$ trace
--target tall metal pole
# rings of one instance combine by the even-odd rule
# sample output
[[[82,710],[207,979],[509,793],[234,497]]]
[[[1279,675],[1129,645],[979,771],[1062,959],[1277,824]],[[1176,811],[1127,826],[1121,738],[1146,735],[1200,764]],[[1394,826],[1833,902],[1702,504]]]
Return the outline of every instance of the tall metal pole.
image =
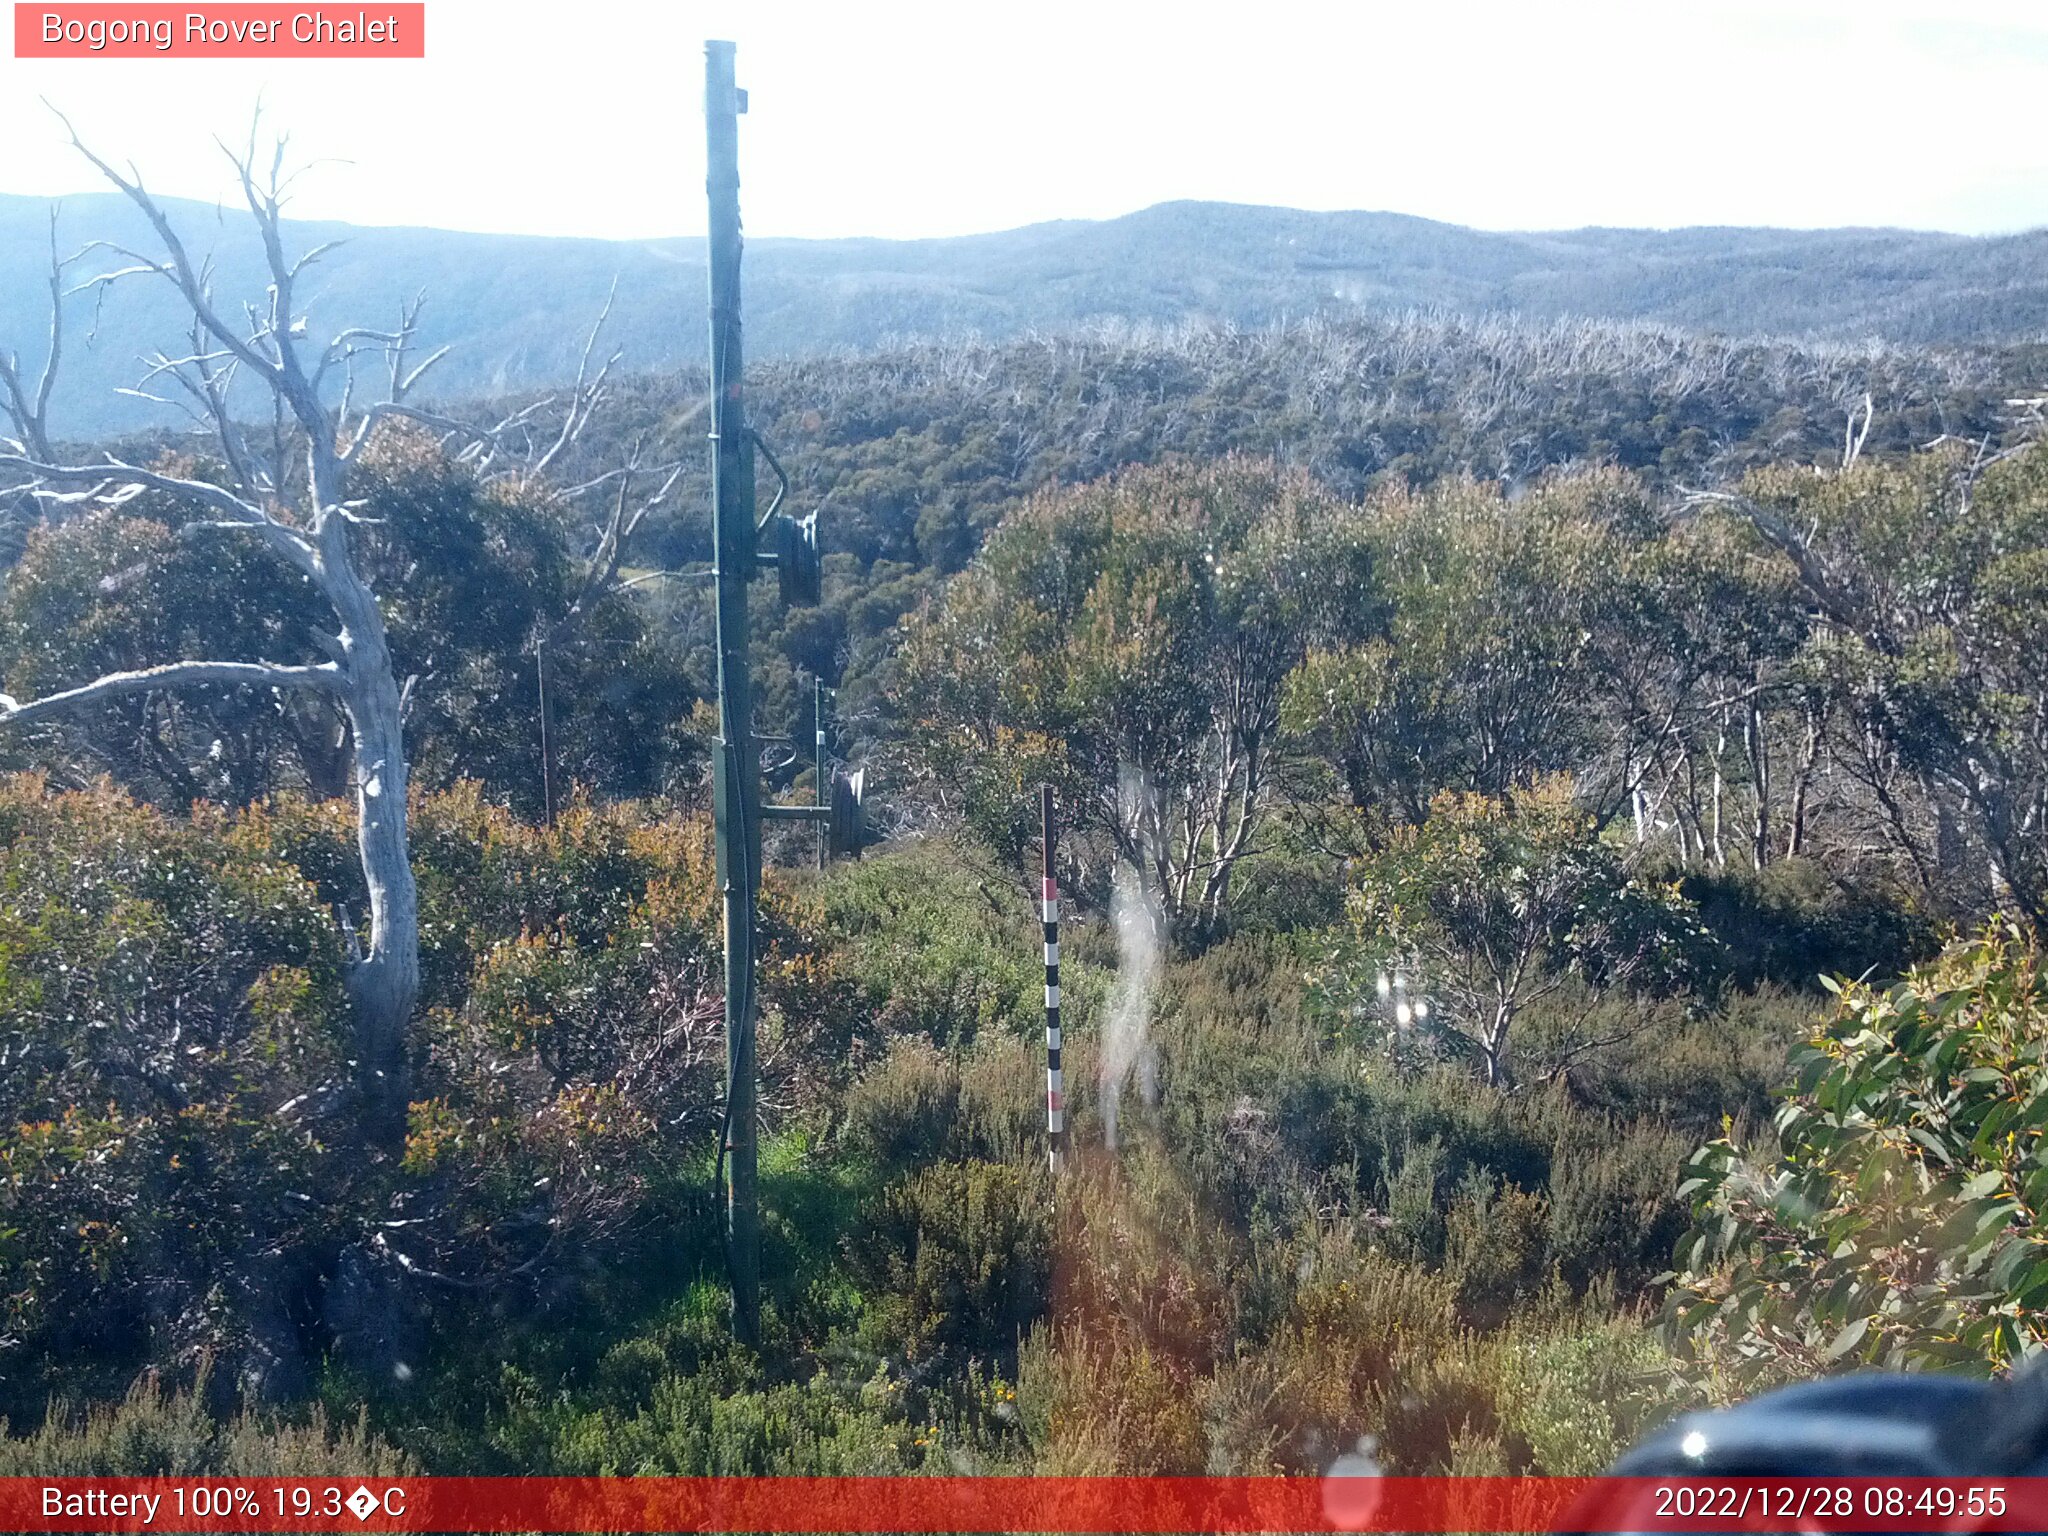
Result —
[[[752,1347],[759,1339],[759,1216],[757,1178],[754,944],[760,863],[761,794],[758,751],[751,728],[747,593],[757,560],[752,446],[742,395],[741,234],[738,199],[737,118],[745,103],[734,82],[734,44],[711,40],[706,43],[705,94],[707,162],[713,545],[718,659],[719,737],[715,750],[714,791],[717,872],[723,895],[726,978],[726,1116],[722,1151],[726,1177],[727,1243],[735,1336]]]
[[[1059,950],[1059,899],[1055,868],[1055,830],[1053,789],[1047,784],[1041,790],[1042,835],[1042,917],[1044,950],[1047,1069],[1047,1122],[1049,1166],[1056,1172],[1061,1165],[1064,1147],[1064,1111]]]
[[[827,742],[826,709],[827,689],[821,678],[814,678],[815,773],[814,778],[814,803],[821,808],[829,805],[831,788],[827,775]],[[819,871],[826,870],[828,859],[828,830],[822,819],[815,828],[816,862]]]
[[[554,788],[554,735],[552,715],[552,700],[548,685],[546,658],[547,644],[543,641],[535,646],[535,656],[539,711],[544,823],[551,830],[557,821]]]

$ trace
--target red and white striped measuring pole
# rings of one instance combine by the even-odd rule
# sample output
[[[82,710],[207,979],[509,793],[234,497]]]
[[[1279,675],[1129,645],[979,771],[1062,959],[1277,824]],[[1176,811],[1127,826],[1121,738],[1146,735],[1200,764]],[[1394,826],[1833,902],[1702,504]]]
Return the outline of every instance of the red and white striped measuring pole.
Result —
[[[1064,1148],[1064,1110],[1059,963],[1059,899],[1055,868],[1055,841],[1053,791],[1049,784],[1041,792],[1043,868],[1042,887],[1042,915],[1044,950],[1047,1069],[1047,1119],[1049,1164],[1056,1170],[1060,1167]]]

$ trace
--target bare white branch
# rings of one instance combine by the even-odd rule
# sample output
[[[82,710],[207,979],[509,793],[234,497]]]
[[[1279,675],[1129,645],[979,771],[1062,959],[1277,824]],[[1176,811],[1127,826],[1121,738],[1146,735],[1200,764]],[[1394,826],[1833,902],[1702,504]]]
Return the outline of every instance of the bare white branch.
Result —
[[[340,668],[331,663],[309,666],[291,666],[260,662],[184,661],[140,670],[107,674],[89,683],[25,703],[0,693],[0,725],[31,723],[90,704],[140,693],[199,686],[245,686],[339,692],[342,680]]]
[[[18,357],[12,352],[0,351],[0,409],[14,425],[15,434],[29,451],[44,457],[53,456],[47,431],[48,407],[63,351],[63,274],[70,261],[59,258],[57,244],[58,210],[54,204],[49,211],[49,262],[50,328],[45,362],[35,387],[30,389],[23,378]]]
[[[607,324],[615,303],[619,279],[615,275],[604,304],[587,337],[579,359],[578,369],[562,424],[555,440],[530,467],[531,473],[537,476],[545,473],[568,447],[578,440],[605,394],[609,372],[624,354],[616,349],[592,377],[590,365],[597,343]]]

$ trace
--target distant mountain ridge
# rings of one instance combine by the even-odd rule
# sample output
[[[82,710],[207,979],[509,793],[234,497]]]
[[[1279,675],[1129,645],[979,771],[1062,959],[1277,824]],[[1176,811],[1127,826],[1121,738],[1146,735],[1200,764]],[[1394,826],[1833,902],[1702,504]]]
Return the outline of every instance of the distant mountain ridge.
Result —
[[[1177,201],[1106,221],[1060,221],[989,234],[917,241],[756,239],[748,245],[747,344],[760,357],[870,348],[893,339],[968,333],[990,338],[1109,322],[1259,326],[1318,313],[1423,308],[1652,322],[1701,331],[1932,344],[2000,343],[2048,334],[2048,230],[1988,238],[1882,229],[1802,231],[1756,228],[1493,233],[1402,215]],[[500,394],[563,380],[615,276],[620,284],[613,331],[631,369],[660,372],[697,363],[705,347],[703,241],[694,238],[627,242],[306,223],[288,229],[297,249],[341,239],[301,285],[315,332],[388,319],[411,294],[426,292],[424,343],[454,348],[434,377],[441,397]],[[113,392],[136,383],[144,350],[175,347],[183,326],[167,286],[135,278],[109,293],[96,319],[86,298],[72,301],[71,336],[55,425],[71,437],[137,429],[163,419],[163,409]],[[39,363],[46,329],[47,200],[0,194],[0,343]],[[194,250],[213,250],[223,299],[261,296],[265,281],[247,217],[206,204],[170,201],[173,220]],[[137,211],[112,193],[65,199],[58,242],[66,253],[96,239],[149,248]]]

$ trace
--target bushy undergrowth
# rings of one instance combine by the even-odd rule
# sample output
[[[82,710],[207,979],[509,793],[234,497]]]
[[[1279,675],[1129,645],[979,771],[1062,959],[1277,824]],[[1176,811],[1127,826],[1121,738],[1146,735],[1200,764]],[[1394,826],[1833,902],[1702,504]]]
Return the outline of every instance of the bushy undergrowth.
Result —
[[[630,806],[572,809],[549,831],[522,824],[465,788],[414,807],[426,980],[414,1047],[414,1101],[402,1159],[365,1140],[354,1112],[340,913],[360,911],[349,822],[338,808],[283,798],[233,815],[204,807],[183,818],[142,806],[111,787],[58,795],[30,777],[0,787],[0,1412],[35,1418],[52,1392],[107,1397],[147,1367],[189,1382],[209,1359],[215,1400],[299,1398],[329,1353],[374,1373],[414,1372],[421,1341],[465,1295],[484,1294],[500,1309],[557,1307],[590,1288],[608,1243],[630,1251],[681,1182],[698,1180],[722,1089],[715,893],[705,826]],[[771,903],[763,993],[764,1103],[784,1122],[813,1114],[847,1073],[864,1020],[801,900]]]
[[[344,824],[326,809],[285,801],[237,816],[164,817],[106,791],[64,798],[17,780],[0,804],[8,829],[1,980],[36,1073],[9,1077],[0,1250],[9,1268],[10,1401],[21,1429],[0,1440],[1,1465],[29,1470],[391,1468],[490,1473],[1313,1472],[1366,1441],[1390,1471],[1589,1473],[1704,1390],[1648,1320],[1688,1213],[1676,1187],[1688,1154],[1723,1123],[1760,1124],[1810,1002],[1789,990],[1735,988],[1691,1008],[1565,991],[1519,1023],[1539,1055],[1551,1016],[1640,1025],[1551,1079],[1499,1088],[1456,1060],[1415,1060],[1329,1018],[1306,981],[1324,948],[1317,929],[1250,921],[1163,969],[1146,1022],[1151,1089],[1128,1083],[1110,1149],[1098,1070],[1116,944],[1094,913],[1072,913],[1067,1021],[1070,1158],[1055,1175],[1046,1164],[1036,929],[1021,883],[937,843],[896,850],[774,894],[764,1035],[766,1312],[758,1353],[729,1339],[710,1168],[719,1070],[713,889],[701,828],[633,807],[572,810],[552,832],[528,828],[465,791],[416,808],[431,970],[412,1134],[402,1165],[367,1164],[307,1129],[304,1171],[266,1170],[270,1191],[323,1176],[319,1244],[289,1228],[305,1285],[296,1323],[319,1411],[267,1417],[201,1362],[249,1340],[232,1304],[206,1310],[235,1255],[147,1249],[144,1209],[207,1198],[216,1164],[178,1162],[123,1120],[120,1143],[145,1171],[98,1238],[75,1167],[93,1151],[56,1096],[147,1105],[147,1081],[111,1071],[82,1094],[62,1034],[65,967],[92,960],[91,992],[110,1020],[173,1020],[208,1051],[176,1066],[193,1101],[274,1105],[316,1090],[342,1045],[330,904],[349,900]],[[155,1332],[82,1342],[101,1280],[92,1241],[120,1263],[160,1264],[217,1324],[173,1355]],[[236,1145],[233,1115],[170,1118],[209,1159]],[[363,1233],[392,1218],[415,1270],[394,1284]],[[149,977],[121,970],[129,934],[159,936]],[[185,1387],[118,1386],[141,1367],[183,1363]],[[220,957],[181,979],[168,957],[189,951]],[[87,823],[120,856],[82,858]]]
[[[40,1426],[13,1437],[5,1420],[0,1420],[0,1477],[72,1477],[209,1476],[240,1477],[399,1476],[418,1471],[417,1464],[370,1431],[363,1410],[352,1421],[336,1423],[317,1405],[295,1418],[247,1412],[222,1415],[208,1409],[204,1373],[194,1389],[168,1390],[154,1374],[141,1376],[120,1400],[74,1409],[53,1401]]]
[[[1899,901],[1895,893],[1842,885],[1821,865],[1808,859],[1783,859],[1756,872],[1733,867],[1719,872],[1693,871],[1679,883],[1726,949],[1736,982],[1748,988],[1767,983],[1813,991],[1832,975],[1889,981],[1912,962],[1930,958],[1940,945],[1936,926]]]

